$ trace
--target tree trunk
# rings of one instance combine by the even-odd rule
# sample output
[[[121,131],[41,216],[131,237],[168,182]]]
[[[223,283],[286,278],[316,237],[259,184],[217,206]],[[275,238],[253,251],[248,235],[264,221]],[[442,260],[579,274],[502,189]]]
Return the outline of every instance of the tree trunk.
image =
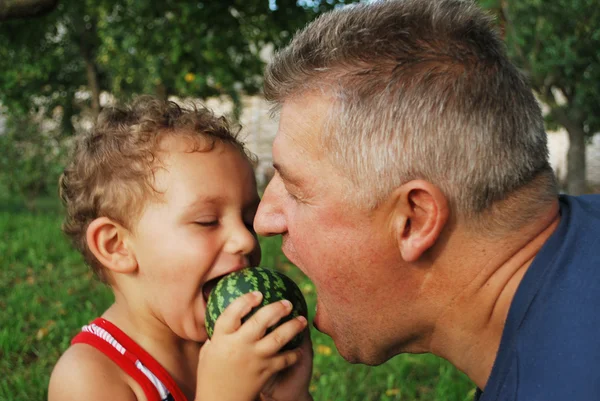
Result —
[[[161,100],[166,102],[168,99],[169,94],[166,85],[161,82],[156,85],[156,94],[157,98]]]
[[[63,107],[63,114],[61,120],[62,131],[62,135],[67,136],[71,136],[74,134],[75,130],[72,122],[72,118],[75,112],[73,102],[73,95],[68,91],[68,97]]]
[[[59,0],[0,0],[0,21],[2,21],[10,19],[25,18],[41,16],[50,12],[57,6]]]
[[[569,139],[570,144],[567,156],[567,193],[574,195],[580,195],[587,192],[586,177],[586,157],[585,134],[582,128],[577,127],[577,128],[568,129]]]
[[[95,59],[96,49],[98,40],[96,30],[96,25],[95,21],[91,21],[87,27],[82,18],[74,22],[75,31],[79,36],[78,40],[79,50],[86,66],[86,72],[87,84],[91,97],[91,107],[92,117],[95,121],[101,110],[100,103],[100,97],[101,91],[98,70]]]
[[[563,110],[557,109],[555,113],[558,122],[567,130],[569,138],[569,147],[567,155],[567,181],[566,190],[568,194],[575,195],[580,195],[587,192],[586,173],[586,156],[585,133],[582,123],[569,118]]]
[[[86,67],[86,71],[88,84],[91,94],[91,104],[92,114],[95,121],[100,112],[100,88],[97,68],[94,60],[89,55],[84,55],[85,59]]]

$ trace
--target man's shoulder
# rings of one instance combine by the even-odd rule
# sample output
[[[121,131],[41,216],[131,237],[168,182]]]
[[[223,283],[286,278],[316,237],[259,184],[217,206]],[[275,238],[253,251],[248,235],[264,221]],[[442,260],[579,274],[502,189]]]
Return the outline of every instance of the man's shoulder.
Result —
[[[600,331],[600,315],[597,310],[600,303],[600,268],[600,195],[578,197],[561,196],[562,220],[557,230],[537,256],[527,272],[513,300],[501,346],[494,370],[495,374],[491,378],[480,401],[503,399],[526,400],[542,400],[592,399],[596,396],[593,383],[600,383],[600,372],[597,368],[597,361],[600,356],[600,344],[597,340],[597,335]],[[578,397],[569,397],[575,393]]]
[[[559,196],[559,199],[563,205],[565,205],[575,212],[575,217],[579,217],[586,216],[600,219],[600,194],[591,194],[576,196],[563,194]]]
[[[561,220],[556,231],[547,242],[552,244],[552,249],[542,250],[539,255],[544,263],[558,262],[564,266],[572,264],[595,266],[600,262],[600,194],[577,196],[561,195],[559,198],[560,202]]]
[[[576,335],[566,336],[561,333],[546,332],[550,327],[540,327],[537,336],[531,332],[520,337],[518,341],[519,345],[511,352],[511,356],[500,367],[497,377],[491,379],[482,394],[476,394],[475,401],[513,400],[518,401],[542,400],[546,401],[589,400],[598,398],[597,386],[600,381],[600,372],[597,368],[597,361],[600,354],[600,347],[591,334],[584,338],[580,338]],[[568,325],[563,325],[560,330],[564,328],[568,330]]]
[[[137,397],[125,379],[122,370],[109,358],[93,347],[86,344],[74,344],[65,351],[53,369],[49,384],[48,396],[49,401],[58,400],[64,401],[73,399],[100,400],[113,399],[137,401]]]

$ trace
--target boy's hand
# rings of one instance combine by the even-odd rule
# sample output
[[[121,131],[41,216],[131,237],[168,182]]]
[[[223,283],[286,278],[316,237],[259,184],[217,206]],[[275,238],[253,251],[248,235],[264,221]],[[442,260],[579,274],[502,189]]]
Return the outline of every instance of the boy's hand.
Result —
[[[262,294],[255,292],[242,296],[230,304],[216,321],[212,339],[203,345],[200,354],[196,395],[196,401],[254,401],[267,382],[272,376],[299,361],[303,352],[299,349],[278,353],[282,347],[305,328],[307,323],[303,317],[293,319],[283,324],[265,336],[266,330],[291,312],[292,306],[288,301],[276,302],[262,307],[242,325],[240,320],[255,307],[259,305],[262,299]]]
[[[310,330],[306,327],[303,342],[299,348],[302,354],[300,361],[294,365],[272,376],[263,388],[261,392],[261,401],[312,401],[313,399],[308,390],[312,373],[313,351],[310,336]]]

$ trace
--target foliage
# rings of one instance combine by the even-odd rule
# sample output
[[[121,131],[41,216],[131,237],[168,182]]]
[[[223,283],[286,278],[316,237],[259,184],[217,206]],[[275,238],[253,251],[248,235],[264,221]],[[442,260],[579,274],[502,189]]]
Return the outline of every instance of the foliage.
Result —
[[[10,19],[35,17],[38,16],[43,15],[51,11],[56,7],[58,0],[0,0],[0,21]]]
[[[505,33],[510,56],[527,74],[533,88],[542,102],[550,108],[547,118],[548,128],[563,127],[568,131],[571,147],[568,156],[569,170],[567,180],[572,194],[585,192],[585,145],[584,138],[589,138],[600,131],[600,42],[600,9],[595,0],[555,0],[550,2],[541,0],[481,0],[482,4],[495,12]]]
[[[56,155],[43,153],[57,146],[48,146],[50,142],[64,144],[64,138],[88,126],[100,111],[102,93],[109,99],[126,100],[136,94],[149,93],[166,99],[169,95],[198,98],[225,96],[234,102],[234,118],[239,117],[242,94],[256,94],[262,85],[263,51],[285,43],[293,32],[321,12],[331,8],[339,1],[310,2],[310,7],[297,4],[295,0],[270,0],[177,1],[145,2],[130,0],[62,0],[53,12],[36,19],[13,20],[0,23],[0,113],[7,117],[9,127],[17,127],[0,136],[0,149],[8,151],[0,158],[0,184],[24,199],[49,191],[48,182],[56,177]],[[46,132],[46,125],[59,121],[59,125],[52,133]],[[64,154],[68,148],[62,147],[59,153]]]
[[[586,134],[590,135],[600,131],[600,49],[600,11],[597,6],[597,2],[592,0],[567,0],[547,2],[538,0],[520,0],[505,3],[504,10],[509,26],[507,30],[507,41],[509,50],[515,61],[525,68],[536,91],[551,108],[550,116],[556,122],[561,123],[560,113],[564,113],[568,119],[582,123]]]
[[[64,112],[66,129],[72,117],[88,107],[94,116],[99,111],[99,96],[102,90],[123,100],[137,93],[153,93],[165,98],[169,95],[201,97],[227,95],[239,104],[239,93],[256,93],[261,87],[263,62],[259,54],[267,45],[282,45],[294,31],[323,11],[332,8],[337,1],[328,1],[306,8],[291,0],[270,1],[266,0],[180,1],[142,2],[131,0],[62,0],[54,12],[38,19],[8,21],[0,25],[0,69],[4,72],[0,77],[0,103],[10,110],[25,112],[42,107],[49,114],[59,105]]]
[[[68,9],[63,1],[54,12],[41,18],[30,20],[15,20],[0,24],[0,68],[3,72],[0,76],[0,102],[5,108],[5,115],[12,118],[17,115],[21,118],[29,113],[37,114],[41,111],[46,115],[52,115],[58,107],[63,111],[64,119],[63,129],[68,133],[72,133],[71,117],[76,113],[75,104],[75,94],[87,85],[85,65],[81,55],[82,50],[79,45],[90,36],[86,32],[84,20],[87,13],[86,5],[91,1],[73,2],[76,6]]]
[[[61,137],[55,129],[43,129],[40,125],[27,120],[21,120],[13,118],[9,120],[4,134],[0,136],[0,186],[6,190],[12,196],[5,197],[4,201],[21,202],[29,208],[34,208],[38,198],[50,195],[55,196],[57,189],[57,181],[62,170],[68,139]]]
[[[99,315],[113,301],[109,289],[95,280],[78,255],[59,232],[60,212],[41,214],[0,212],[0,289],[0,399],[4,401],[46,399],[49,375],[53,366],[80,327]],[[315,352],[314,369],[311,391],[316,401],[373,401],[378,400],[465,401],[473,399],[474,387],[468,379],[446,362],[431,355],[401,355],[378,367],[350,365],[338,355],[330,338],[313,329],[311,335]],[[280,251],[280,237],[262,239],[263,266],[279,268],[298,283],[308,301],[309,309],[309,322],[313,320],[316,297],[312,283],[296,268],[287,261]]]

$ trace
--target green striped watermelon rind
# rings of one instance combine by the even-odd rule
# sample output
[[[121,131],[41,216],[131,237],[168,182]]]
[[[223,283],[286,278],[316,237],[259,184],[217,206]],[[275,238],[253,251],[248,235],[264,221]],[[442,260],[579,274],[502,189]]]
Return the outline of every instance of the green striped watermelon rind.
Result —
[[[216,320],[229,304],[240,296],[253,291],[259,291],[264,295],[261,304],[254,308],[242,319],[242,323],[248,319],[259,309],[268,304],[286,299],[292,303],[292,310],[290,314],[282,319],[274,326],[268,329],[267,334],[280,325],[301,315],[307,318],[307,307],[305,299],[295,282],[284,274],[274,270],[262,267],[251,267],[228,274],[220,280],[210,294],[207,303],[205,325],[209,338],[212,337]],[[299,333],[287,344],[283,347],[282,351],[293,349],[300,345],[303,339],[303,333]]]

